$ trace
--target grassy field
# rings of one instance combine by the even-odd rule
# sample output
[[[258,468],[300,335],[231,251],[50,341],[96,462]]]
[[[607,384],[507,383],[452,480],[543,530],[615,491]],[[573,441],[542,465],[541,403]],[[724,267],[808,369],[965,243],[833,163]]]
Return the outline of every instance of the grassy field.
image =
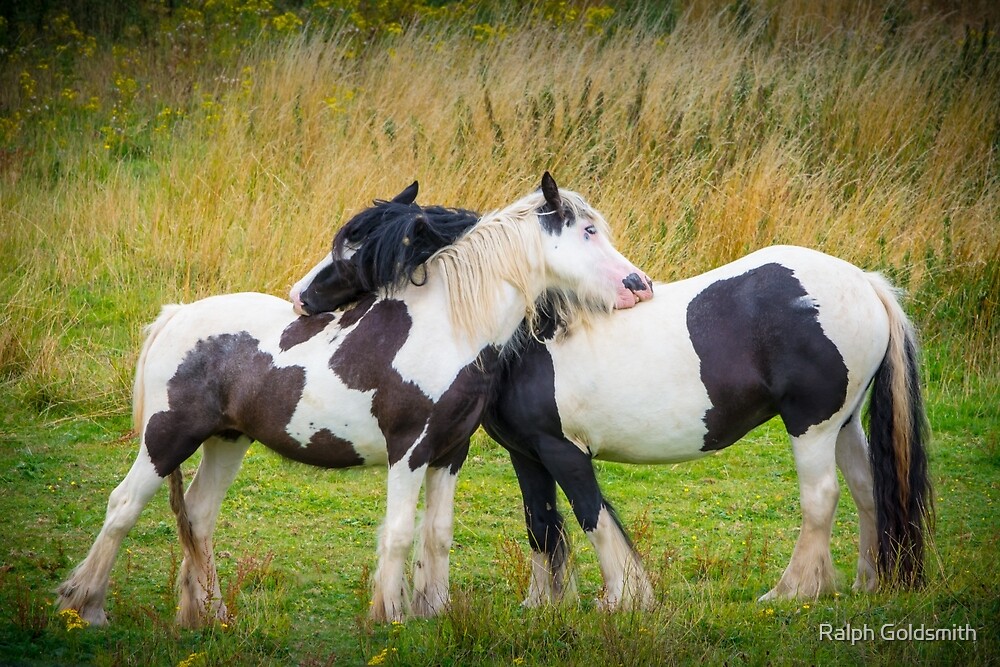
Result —
[[[465,3],[226,2],[164,8],[156,3],[110,3],[106,14],[74,15],[75,3],[53,3],[47,15],[2,15],[0,34],[0,522],[9,545],[0,551],[0,664],[534,664],[991,663],[1000,652],[1000,588],[993,571],[1000,539],[995,503],[1000,487],[1000,316],[1000,38],[994,33],[1000,14],[991,3],[874,3],[678,2],[654,11],[641,2],[600,5],[544,1],[508,10]],[[684,277],[774,242],[808,245],[885,273],[908,292],[905,303],[922,334],[938,522],[925,590],[857,597],[848,592],[857,551],[856,513],[845,488],[835,527],[833,557],[845,581],[841,595],[810,602],[756,604],[787,564],[799,522],[794,465],[780,424],[767,424],[731,450],[690,465],[665,467],[601,466],[600,476],[655,576],[660,605],[649,612],[603,614],[594,608],[600,585],[595,557],[579,530],[574,531],[580,602],[553,609],[522,610],[528,553],[516,484],[502,449],[478,436],[458,487],[452,609],[443,618],[382,627],[367,622],[367,579],[384,506],[385,472],[377,469],[323,471],[285,462],[255,444],[223,507],[217,539],[220,576],[236,622],[199,631],[178,631],[172,624],[178,545],[165,491],[156,497],[128,538],[112,576],[108,630],[79,629],[52,610],[53,588],[85,554],[102,521],[107,495],[126,471],[137,448],[129,424],[131,379],[143,327],[163,304],[245,289],[281,294],[322,255],[343,216],[420,179],[422,202],[494,209],[533,189],[545,168],[605,212],[626,255],[658,280]],[[977,641],[823,641],[822,625],[974,627]]]

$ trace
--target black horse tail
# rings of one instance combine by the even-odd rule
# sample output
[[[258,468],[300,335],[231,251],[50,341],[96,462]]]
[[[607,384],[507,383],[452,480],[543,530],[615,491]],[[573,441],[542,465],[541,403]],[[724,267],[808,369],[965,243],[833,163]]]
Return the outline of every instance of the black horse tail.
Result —
[[[876,566],[880,582],[891,587],[916,587],[922,585],[924,576],[923,561],[925,545],[933,528],[934,512],[927,451],[929,431],[922,398],[918,369],[918,348],[914,329],[900,306],[893,289],[883,277],[869,273],[870,281],[889,317],[890,338],[885,356],[874,377],[868,405],[869,455],[873,473],[878,547]]]

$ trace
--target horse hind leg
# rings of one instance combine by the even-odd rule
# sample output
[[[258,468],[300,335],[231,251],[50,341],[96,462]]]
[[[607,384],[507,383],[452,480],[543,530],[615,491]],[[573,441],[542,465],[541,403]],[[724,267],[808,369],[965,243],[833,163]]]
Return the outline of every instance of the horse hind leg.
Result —
[[[837,436],[836,455],[837,465],[843,474],[858,511],[859,521],[859,554],[856,577],[852,589],[857,592],[871,592],[876,589],[878,582],[875,565],[877,550],[877,534],[872,472],[868,451],[868,445],[861,423],[859,410]]]
[[[59,610],[75,609],[83,619],[93,625],[105,625],[108,621],[104,608],[110,574],[124,537],[135,524],[142,510],[166,478],[159,476],[143,443],[129,472],[123,480],[110,494],[104,523],[86,558],[75,568],[68,579],[57,588]]]
[[[232,440],[216,436],[208,439],[202,445],[203,455],[194,479],[184,496],[183,505],[184,514],[178,516],[178,522],[187,521],[190,527],[179,526],[184,555],[177,581],[179,600],[176,621],[181,627],[201,627],[209,617],[225,622],[229,620],[228,611],[223,601],[214,556],[213,535],[223,499],[239,470],[251,440],[244,435]]]
[[[836,433],[827,428],[816,432],[815,427],[801,436],[791,438],[799,480],[800,496],[803,523],[790,561],[776,586],[759,600],[804,598],[813,599],[836,589],[836,574],[832,562],[830,543],[834,515],[840,492],[835,463],[835,447]]]

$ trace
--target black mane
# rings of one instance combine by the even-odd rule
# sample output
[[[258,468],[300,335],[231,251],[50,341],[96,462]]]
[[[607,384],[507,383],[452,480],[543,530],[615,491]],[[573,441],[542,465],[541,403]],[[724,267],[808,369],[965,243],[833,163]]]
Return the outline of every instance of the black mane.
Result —
[[[373,206],[357,214],[338,231],[333,240],[333,257],[343,257],[346,250],[355,249],[350,261],[356,268],[360,287],[369,292],[386,289],[390,292],[403,286],[407,281],[419,285],[425,280],[419,269],[436,251],[453,243],[479,220],[479,214],[470,210],[440,206],[423,207],[413,203],[376,200]]]

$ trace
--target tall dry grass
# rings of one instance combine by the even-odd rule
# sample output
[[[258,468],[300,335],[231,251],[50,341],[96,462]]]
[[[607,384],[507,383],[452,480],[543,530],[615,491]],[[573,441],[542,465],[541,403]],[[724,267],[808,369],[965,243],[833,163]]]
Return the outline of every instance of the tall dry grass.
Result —
[[[432,21],[360,48],[347,32],[308,32],[253,48],[225,67],[201,66],[163,45],[98,53],[77,63],[74,78],[79,102],[60,113],[22,113],[20,144],[3,152],[2,192],[0,367],[6,387],[42,411],[61,407],[126,412],[130,372],[143,323],[153,319],[161,302],[187,301],[218,292],[257,290],[281,294],[323,253],[344,216],[419,179],[422,201],[491,210],[536,187],[542,170],[550,169],[562,185],[583,193],[608,216],[623,252],[659,280],[679,279],[774,242],[808,245],[889,274],[912,293],[912,308],[935,339],[964,352],[975,370],[996,370],[1000,240],[1000,187],[997,160],[1000,130],[1000,39],[969,30],[942,13],[909,14],[903,22],[878,9],[849,13],[844,4],[787,6],[694,3],[665,24],[653,21],[596,32],[573,24],[556,30],[525,10],[486,36]],[[4,108],[25,109],[32,100],[23,86],[3,92]],[[95,100],[105,113],[84,110],[83,100]],[[6,82],[19,80],[10,66],[1,73]]]

